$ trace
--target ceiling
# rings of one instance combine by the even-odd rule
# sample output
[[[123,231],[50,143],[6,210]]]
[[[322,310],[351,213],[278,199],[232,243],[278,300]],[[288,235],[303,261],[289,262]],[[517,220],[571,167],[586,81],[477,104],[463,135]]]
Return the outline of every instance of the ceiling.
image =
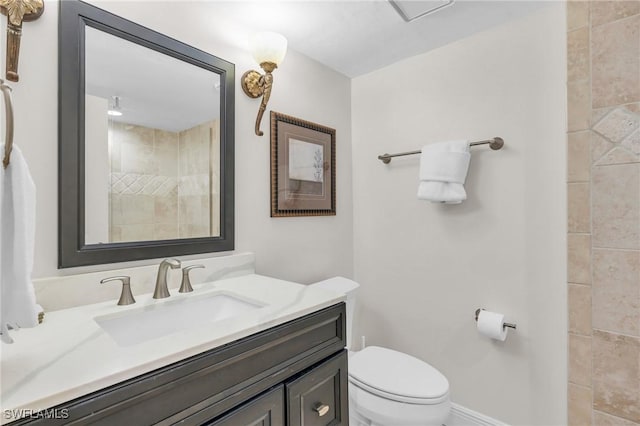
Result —
[[[217,1],[205,2],[212,21],[225,23],[221,26],[213,25],[212,31],[223,30],[227,39],[235,37],[240,45],[254,32],[266,30],[280,32],[289,40],[289,47],[326,65],[349,77],[356,77],[410,57],[426,52],[529,13],[546,5],[551,2],[509,0],[503,1],[457,0],[451,5],[409,22],[405,21],[387,0],[353,0],[295,1],[256,0],[250,1]],[[433,0],[428,1],[406,0],[401,2],[417,16],[422,8],[426,11],[448,2]]]
[[[235,48],[247,50],[249,37],[256,32],[268,30],[282,33],[289,40],[289,48],[307,56],[349,77],[356,77],[447,44],[527,14],[551,3],[543,1],[512,0],[498,1],[474,0],[456,0],[449,6],[450,0],[396,0],[397,5],[415,16],[432,9],[440,9],[407,23],[388,0],[232,0],[180,1],[138,0],[142,3],[153,3],[157,15],[171,14],[175,22],[190,22],[195,28],[207,28],[212,38],[222,40]],[[91,28],[87,33],[86,75],[87,93],[109,99],[118,95],[124,114],[118,121],[173,131],[181,131],[219,116],[219,79],[216,74]]]
[[[87,94],[107,99],[111,107],[113,97],[118,96],[123,116],[110,118],[115,121],[174,132],[186,130],[219,117],[220,107],[219,75],[212,72],[128,41],[91,27],[86,27],[85,80]]]

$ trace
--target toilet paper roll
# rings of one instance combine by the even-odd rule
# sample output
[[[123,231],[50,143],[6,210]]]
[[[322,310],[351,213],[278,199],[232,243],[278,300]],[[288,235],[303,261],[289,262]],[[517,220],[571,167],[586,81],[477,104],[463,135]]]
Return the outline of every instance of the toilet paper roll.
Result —
[[[481,310],[478,316],[477,327],[479,333],[490,338],[501,341],[505,341],[507,334],[507,328],[504,327],[504,315],[502,314],[484,310]]]

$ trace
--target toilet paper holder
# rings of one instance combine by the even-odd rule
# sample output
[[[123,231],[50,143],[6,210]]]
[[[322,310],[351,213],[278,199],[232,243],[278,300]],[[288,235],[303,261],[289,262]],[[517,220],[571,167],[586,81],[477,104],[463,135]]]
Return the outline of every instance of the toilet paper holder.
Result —
[[[516,328],[516,324],[510,323],[505,322],[503,325],[503,328],[511,328],[515,330]],[[481,311],[485,309],[483,308],[477,308],[475,312],[475,320],[477,323],[480,312]]]

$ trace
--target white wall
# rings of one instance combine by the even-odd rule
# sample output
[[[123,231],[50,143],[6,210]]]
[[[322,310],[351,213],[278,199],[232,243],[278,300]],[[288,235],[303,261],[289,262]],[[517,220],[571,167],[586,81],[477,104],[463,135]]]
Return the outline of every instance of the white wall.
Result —
[[[362,285],[359,328],[369,344],[386,345],[414,355],[431,363],[448,377],[454,402],[514,425],[560,425],[566,420],[566,387],[565,191],[565,5],[559,2],[529,16],[352,80],[355,277]],[[501,151],[491,151],[487,146],[474,148],[467,183],[468,200],[460,205],[440,205],[416,200],[419,156],[395,159],[387,166],[376,159],[378,154],[416,150],[426,143],[457,138],[484,139],[495,136],[504,137],[506,145]],[[478,336],[473,315],[478,306],[501,312],[519,327],[503,344]]]
[[[292,50],[274,75],[275,83],[268,110],[274,110],[337,129],[337,217],[271,219],[270,206],[269,114],[265,114],[262,125],[266,135],[258,138],[253,132],[259,101],[245,97],[239,84],[240,76],[248,69],[257,67],[248,52],[221,38],[215,31],[225,27],[225,22],[216,22],[215,2],[93,2],[117,14],[228,60],[236,65],[236,251],[253,251],[257,256],[257,273],[303,282],[310,282],[326,276],[327,271],[351,277],[353,268],[350,107],[350,79]],[[38,191],[37,229],[34,278],[73,272],[112,269],[129,265],[137,266],[157,262],[147,261],[116,265],[107,265],[63,271],[57,271],[57,156],[58,148],[57,125],[57,38],[58,2],[48,0],[44,14],[39,20],[24,24],[19,66],[20,82],[13,85],[16,116],[15,141],[22,149],[30,166]],[[0,30],[5,35],[6,19],[1,19]]]
[[[85,170],[86,188],[94,189],[85,193],[86,206],[85,211],[85,238],[88,244],[109,243],[109,218],[110,207],[109,203],[110,181],[111,174],[108,138],[108,117],[107,112],[109,108],[108,100],[97,96],[85,95],[85,162],[91,166]]]

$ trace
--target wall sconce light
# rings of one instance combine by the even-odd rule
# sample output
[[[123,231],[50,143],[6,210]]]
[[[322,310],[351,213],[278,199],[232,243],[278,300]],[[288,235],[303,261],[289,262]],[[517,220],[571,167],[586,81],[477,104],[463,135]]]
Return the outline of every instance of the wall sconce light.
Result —
[[[260,123],[270,97],[273,80],[272,73],[282,61],[286,55],[287,45],[287,41],[285,37],[280,34],[272,32],[262,32],[254,35],[250,42],[250,46],[253,57],[264,71],[264,75],[254,70],[250,70],[244,73],[241,80],[242,88],[246,95],[252,98],[257,98],[262,96],[261,104],[256,118],[255,131],[256,135],[261,136],[264,134],[260,129]]]

